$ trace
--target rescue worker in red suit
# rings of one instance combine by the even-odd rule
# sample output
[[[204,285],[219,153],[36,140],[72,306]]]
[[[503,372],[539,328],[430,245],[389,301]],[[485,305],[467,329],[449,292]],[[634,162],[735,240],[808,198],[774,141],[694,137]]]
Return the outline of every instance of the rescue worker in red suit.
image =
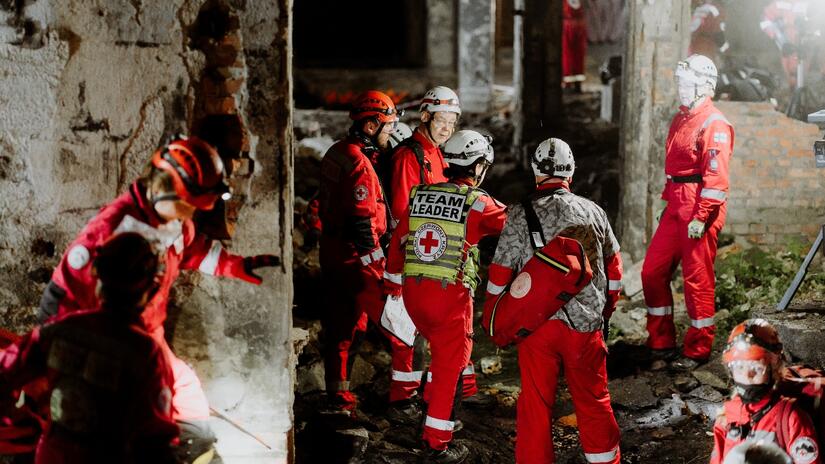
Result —
[[[162,349],[144,329],[140,317],[145,305],[158,289],[162,264],[151,244],[136,232],[114,235],[96,251],[93,273],[99,280],[100,309],[78,311],[62,315],[39,327],[0,353],[0,402],[10,400],[11,391],[36,378],[46,376],[50,394],[51,416],[36,448],[35,464],[147,463],[174,463],[173,441],[177,439],[179,430],[171,416],[172,369]]]
[[[540,144],[530,159],[537,187],[530,199],[540,230],[532,233],[523,205],[509,205],[507,220],[489,271],[487,298],[495,298],[503,292],[534,254],[534,248],[544,246],[535,242],[535,236],[542,235],[546,241],[561,236],[579,240],[588,257],[593,273],[592,280],[557,313],[517,345],[522,388],[517,404],[516,462],[522,464],[555,462],[552,432],[553,413],[559,376],[564,373],[575,410],[582,449],[587,463],[620,463],[619,429],[612,410],[607,384],[606,362],[607,348],[602,334],[615,308],[621,288],[622,268],[620,249],[605,212],[596,204],[571,192],[569,186],[575,170],[575,160],[568,144],[558,138],[550,138]],[[532,281],[531,286],[542,284]]]
[[[414,187],[410,194],[410,206],[393,233],[384,284],[386,292],[393,298],[402,295],[407,310],[416,327],[429,343],[431,352],[430,381],[426,384],[424,396],[427,406],[423,432],[426,458],[432,463],[461,463],[469,453],[464,445],[450,443],[455,426],[454,403],[461,398],[463,389],[461,383],[462,373],[468,364],[472,348],[473,318],[473,293],[478,283],[479,253],[477,244],[484,236],[497,236],[501,231],[505,218],[505,207],[478,188],[494,158],[489,139],[474,131],[463,130],[454,134],[444,146],[444,154],[448,167],[445,172],[450,181]]]
[[[684,280],[685,305],[691,321],[685,336],[682,357],[671,364],[674,369],[692,369],[708,360],[714,335],[715,289],[714,259],[716,255],[718,235],[724,224],[729,186],[728,167],[734,144],[734,129],[711,101],[716,84],[717,72],[712,60],[700,55],[693,55],[678,64],[675,75],[680,103],[679,111],[672,121],[666,143],[665,173],[666,181],[661,198],[666,206],[660,214],[659,223],[647,250],[641,274],[645,300],[648,309],[647,324],[649,335],[647,346],[653,350],[653,356],[669,360],[678,356],[673,318],[673,300],[670,283],[675,269],[681,260]]]
[[[708,57],[715,62],[719,62],[723,55],[730,47],[725,35],[725,17],[720,0],[705,0],[702,4],[698,5],[693,12],[690,25],[691,33],[691,39],[688,55],[698,54]]]
[[[783,366],[782,344],[774,327],[762,319],[751,319],[737,325],[731,332],[722,359],[733,382],[731,398],[725,402],[723,412],[717,417],[714,427],[714,449],[711,455],[710,464],[731,463],[730,455],[737,446],[751,442],[772,443],[787,453],[795,464],[821,464],[816,431],[809,415],[791,399],[780,395],[776,388],[780,380]]]
[[[328,299],[322,320],[325,344],[325,369],[327,393],[333,406],[350,412],[357,406],[357,398],[349,389],[350,349],[357,334],[366,331],[368,320],[378,325],[384,305],[384,298],[381,285],[385,260],[381,242],[387,239],[388,210],[384,194],[373,164],[381,150],[385,150],[399,117],[393,102],[387,95],[377,91],[368,91],[355,99],[350,115],[354,122],[347,137],[335,143],[327,152],[322,160],[319,199],[319,216],[323,225],[320,243],[320,259],[324,292]],[[415,392],[419,382],[406,381],[411,377],[413,350],[394,336],[383,330],[391,345],[393,374],[389,402],[407,401]]]
[[[215,149],[197,137],[184,137],[171,142],[154,153],[143,175],[129,186],[128,190],[102,209],[83,229],[62,257],[41,299],[40,312],[42,320],[74,311],[99,306],[91,264],[96,255],[97,247],[116,232],[137,231],[155,236],[166,247],[165,272],[159,289],[141,315],[145,328],[161,347],[172,365],[175,381],[172,400],[173,416],[180,426],[184,442],[192,446],[184,453],[203,454],[213,452],[212,443],[216,440],[207,423],[209,416],[208,402],[196,374],[186,363],[175,356],[163,335],[170,290],[182,269],[196,269],[205,274],[237,278],[258,285],[262,279],[253,272],[257,267],[277,265],[277,257],[266,255],[243,257],[228,253],[218,241],[213,241],[196,230],[192,217],[197,210],[211,210],[219,198],[230,198],[222,161]]]
[[[587,43],[587,28],[583,0],[564,0],[563,7],[562,38],[562,82],[565,87],[573,86],[580,92],[582,83],[585,79],[585,63]]]
[[[760,27],[774,42],[781,53],[782,65],[789,85],[792,89],[796,87],[798,83],[799,48],[801,43],[800,30],[807,18],[809,7],[807,0],[784,0],[770,2],[764,9]]]
[[[393,222],[390,229],[394,229],[397,221],[405,215],[409,205],[410,193],[413,187],[420,184],[434,184],[448,181],[444,171],[447,167],[440,147],[452,136],[461,114],[460,102],[455,92],[450,88],[443,86],[436,86],[425,93],[420,105],[420,124],[409,138],[402,141],[392,154],[392,169],[389,189]],[[462,373],[464,390],[463,395],[467,403],[475,402],[484,403],[477,395],[477,386],[473,365],[470,361]],[[422,372],[417,370],[410,376],[410,380],[417,375],[416,385],[420,380]]]

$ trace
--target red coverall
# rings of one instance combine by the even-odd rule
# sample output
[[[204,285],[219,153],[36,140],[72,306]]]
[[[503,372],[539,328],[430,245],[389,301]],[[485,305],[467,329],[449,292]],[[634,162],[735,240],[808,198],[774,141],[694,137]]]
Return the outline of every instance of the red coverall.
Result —
[[[558,378],[563,371],[575,407],[582,449],[588,462],[618,464],[620,460],[620,432],[612,410],[607,384],[606,360],[607,350],[600,328],[613,312],[621,290],[622,264],[619,248],[605,213],[595,203],[570,193],[567,182],[549,183],[539,186],[533,204],[546,240],[561,235],[579,240],[588,256],[593,272],[593,280],[560,311],[517,345],[522,388],[517,405],[516,463],[555,463],[552,432],[553,408],[555,403]],[[534,253],[523,206],[511,205],[489,273],[487,298],[495,298],[502,293]]]
[[[587,31],[584,8],[581,0],[564,0],[563,7],[562,53],[562,75],[564,84],[568,84],[585,81],[585,59],[587,43]]]
[[[460,376],[467,377],[472,346],[473,322],[473,294],[461,281],[463,277],[460,273],[457,281],[444,287],[441,281],[428,278],[408,277],[402,280],[405,257],[406,240],[409,233],[409,213],[405,212],[393,233],[387,266],[385,288],[388,293],[397,295],[403,292],[403,297],[406,308],[417,329],[429,341],[431,352],[430,376],[424,395],[428,407],[422,436],[432,449],[445,450],[452,439],[454,423],[452,416],[457,384]],[[473,205],[466,222],[465,251],[478,244],[481,238],[500,234],[506,218],[505,207],[488,195],[482,195],[476,201],[479,205]],[[455,181],[459,185],[467,185],[461,181]],[[465,388],[461,396],[467,396]]]
[[[818,464],[822,462],[819,456],[816,430],[808,414],[798,407],[792,399],[769,395],[755,404],[744,404],[738,396],[724,403],[724,413],[717,417],[714,427],[714,447],[709,464],[721,464],[731,449],[749,439],[754,441],[763,440],[774,443],[787,452],[795,464]],[[771,403],[771,409],[754,424],[749,424],[754,415]],[[739,430],[737,426],[745,425],[751,432]]]
[[[163,324],[166,318],[170,290],[181,269],[197,269],[205,274],[238,278],[257,284],[261,281],[244,270],[243,257],[230,254],[222,249],[220,242],[210,240],[204,235],[196,232],[194,223],[190,220],[180,222],[180,233],[174,243],[168,244],[163,280],[159,289],[147,306],[141,316],[146,329],[167,355],[172,366],[175,381],[172,401],[173,417],[177,420],[205,420],[209,418],[209,406],[199,380],[192,369],[173,354],[164,337]],[[99,303],[95,290],[97,280],[91,273],[97,247],[107,240],[127,215],[157,229],[166,227],[151,203],[146,199],[145,188],[136,181],[128,190],[102,209],[84,228],[71,244],[55,270],[40,307],[57,305],[59,315],[85,308],[97,308]]]
[[[729,184],[728,167],[734,144],[734,129],[716,107],[707,99],[692,111],[683,106],[672,121],[666,144],[665,172],[668,177],[661,198],[668,202],[647,251],[641,274],[645,299],[648,308],[647,327],[649,334],[647,345],[653,349],[668,349],[676,346],[673,316],[673,300],[670,284],[673,273],[681,260],[684,280],[685,302],[691,323],[685,336],[683,353],[686,357],[703,360],[709,357],[714,334],[715,290],[714,260],[716,255],[718,234],[724,225]],[[704,222],[706,231],[700,240],[688,238],[688,224],[694,219]]]
[[[320,259],[326,304],[326,313],[321,321],[325,332],[325,373],[328,392],[335,392],[335,399],[345,408],[355,408],[356,398],[348,389],[349,351],[357,332],[365,332],[368,319],[379,327],[384,304],[382,281],[384,269],[384,254],[379,241],[387,229],[387,208],[380,183],[371,161],[372,147],[367,147],[361,139],[351,135],[331,146],[321,162],[320,206],[319,213],[323,227],[320,242]],[[413,349],[388,332],[381,330],[389,340],[392,348],[392,379],[390,391],[390,402],[403,400],[412,396],[420,382],[421,373],[412,373]]]
[[[444,160],[440,148],[427,139],[423,132],[424,128],[420,127],[413,132],[412,138],[420,144],[424,153],[425,165],[423,170],[425,178],[421,178],[421,167],[412,148],[401,145],[393,155],[392,160],[391,211],[393,220],[396,224],[391,224],[390,230],[394,229],[399,219],[407,215],[411,191],[414,186],[421,184],[431,184],[447,182],[444,171],[448,166]],[[466,398],[477,394],[477,384],[472,361],[470,361],[462,373],[463,397]],[[421,371],[414,371],[418,375],[420,380]]]
[[[97,310],[76,312],[55,318],[52,322],[36,328],[17,343],[0,352],[0,398],[7,398],[13,390],[36,378],[46,375],[51,393],[51,418],[37,446],[35,462],[39,464],[57,464],[174,462],[170,444],[178,435],[178,428],[171,416],[170,405],[173,374],[162,348],[142,328],[138,319],[132,325],[119,314]]]
[[[729,49],[729,45],[725,38],[725,20],[724,13],[720,7],[709,1],[706,2],[696,7],[693,13],[690,26],[691,30],[691,40],[688,55],[697,54],[703,55],[718,63],[720,55]]]

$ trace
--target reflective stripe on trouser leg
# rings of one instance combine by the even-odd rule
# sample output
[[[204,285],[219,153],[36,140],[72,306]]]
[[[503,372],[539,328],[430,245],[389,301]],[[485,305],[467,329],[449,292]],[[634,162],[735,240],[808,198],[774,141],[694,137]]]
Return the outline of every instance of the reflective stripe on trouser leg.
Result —
[[[619,454],[619,446],[610,451],[599,453],[584,453],[586,460],[590,463],[607,463],[618,462]]]
[[[696,359],[706,359],[710,356],[715,330],[713,318],[715,311],[715,281],[714,262],[716,254],[717,236],[720,226],[715,220],[702,238],[683,242],[683,258],[682,263],[684,282],[686,307],[691,323],[685,335],[683,354],[688,357]]]
[[[565,369],[564,373],[575,409],[581,444],[588,462],[618,464],[619,460],[618,446],[620,438],[619,428],[614,416],[607,386],[606,357],[608,351],[599,332],[585,333],[576,332],[565,327],[564,332],[566,342],[562,348],[562,363]]]
[[[671,281],[673,272],[681,258],[681,251],[679,239],[681,229],[680,224],[675,215],[665,211],[647,250],[644,261],[641,274],[645,302],[648,308],[647,325],[649,336],[646,344],[653,349],[664,349],[673,348],[676,344],[676,336],[672,313],[673,301],[671,289]]]

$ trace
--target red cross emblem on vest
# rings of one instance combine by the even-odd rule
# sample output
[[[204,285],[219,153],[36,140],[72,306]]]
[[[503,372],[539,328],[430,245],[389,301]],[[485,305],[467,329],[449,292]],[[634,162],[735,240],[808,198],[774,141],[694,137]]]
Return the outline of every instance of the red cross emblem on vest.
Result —
[[[447,235],[443,228],[437,224],[428,222],[421,225],[416,231],[413,239],[415,255],[422,261],[427,262],[435,261],[443,255],[447,244]]]

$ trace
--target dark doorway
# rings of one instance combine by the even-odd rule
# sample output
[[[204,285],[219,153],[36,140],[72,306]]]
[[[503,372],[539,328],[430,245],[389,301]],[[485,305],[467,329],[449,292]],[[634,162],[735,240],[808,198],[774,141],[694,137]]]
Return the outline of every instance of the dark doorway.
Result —
[[[299,68],[410,68],[427,66],[427,47],[426,0],[406,0],[400,1],[370,0],[355,2],[343,2],[339,0],[299,0],[294,4],[294,63]]]

